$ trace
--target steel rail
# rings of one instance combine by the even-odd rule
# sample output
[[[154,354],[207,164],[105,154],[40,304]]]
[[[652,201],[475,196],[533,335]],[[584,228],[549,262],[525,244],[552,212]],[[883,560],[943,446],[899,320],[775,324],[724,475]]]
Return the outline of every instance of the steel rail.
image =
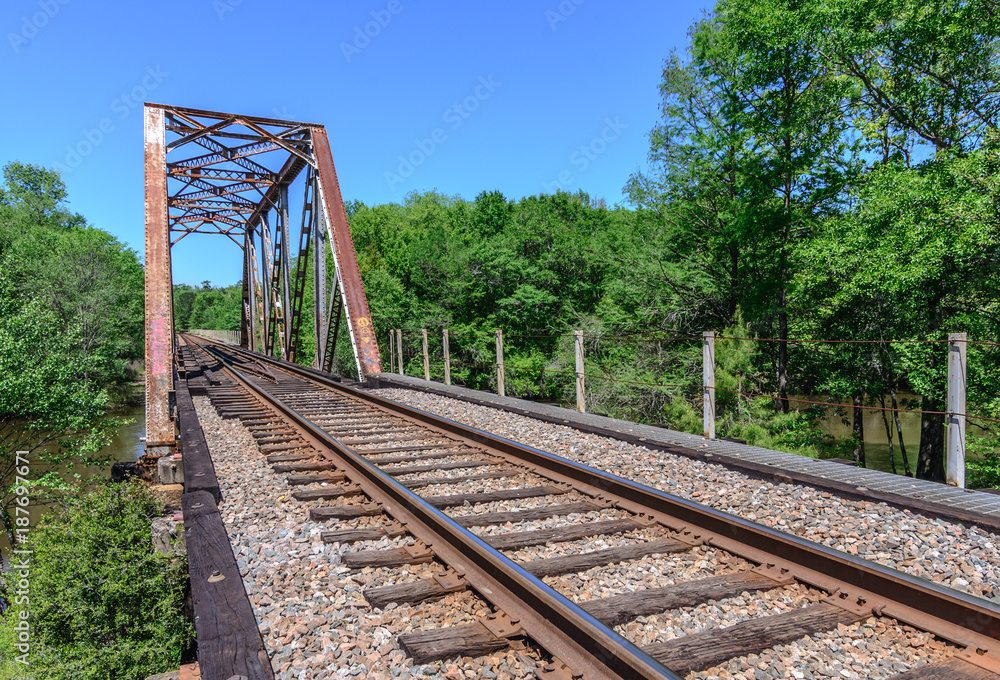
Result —
[[[968,648],[960,657],[993,672],[1000,672],[1000,607],[993,603],[742,518],[483,431],[344,385],[314,370],[247,351],[248,355],[261,359],[332,390],[347,394],[398,416],[490,449],[529,467],[535,473],[593,495],[629,511],[653,517],[662,524],[691,537],[681,539],[706,542],[751,561],[785,570],[798,580],[835,594],[829,601],[852,611],[888,616]],[[240,354],[246,351],[226,346]]]
[[[511,560],[372,464],[281,400],[258,387],[216,349],[201,344],[219,360],[235,379],[258,399],[266,402],[323,446],[317,449],[341,468],[346,476],[402,524],[447,564],[463,575],[467,583],[510,617],[511,621],[560,661],[587,678],[640,678],[677,680],[681,678]]]

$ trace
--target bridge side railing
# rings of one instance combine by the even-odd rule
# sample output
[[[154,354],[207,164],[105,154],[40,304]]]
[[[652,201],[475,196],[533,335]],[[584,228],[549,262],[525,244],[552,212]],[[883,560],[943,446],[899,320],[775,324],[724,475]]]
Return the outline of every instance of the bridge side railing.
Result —
[[[240,344],[241,340],[240,336],[242,332],[238,331],[217,330],[199,329],[186,330],[185,332],[195,335],[236,345]]]

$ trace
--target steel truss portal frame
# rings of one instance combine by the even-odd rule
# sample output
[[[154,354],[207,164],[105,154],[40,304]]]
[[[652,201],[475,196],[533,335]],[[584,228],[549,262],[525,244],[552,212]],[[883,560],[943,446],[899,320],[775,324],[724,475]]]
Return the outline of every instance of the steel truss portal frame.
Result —
[[[144,109],[146,254],[145,273],[146,350],[146,455],[154,458],[172,452],[176,444],[171,412],[174,341],[172,297],[171,247],[191,234],[210,234],[227,237],[243,250],[242,347],[294,361],[300,353],[298,342],[303,325],[305,288],[312,278],[315,354],[313,366],[331,371],[342,316],[348,331],[359,379],[381,371],[380,357],[326,131],[322,125],[146,103]],[[293,258],[289,220],[291,184],[305,171],[305,179],[298,249]],[[334,271],[327,276],[327,254],[332,255]]]

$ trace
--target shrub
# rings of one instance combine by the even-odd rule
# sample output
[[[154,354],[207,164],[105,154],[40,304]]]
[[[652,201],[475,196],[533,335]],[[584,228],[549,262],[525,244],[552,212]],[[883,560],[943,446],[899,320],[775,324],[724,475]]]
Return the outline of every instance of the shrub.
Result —
[[[92,493],[80,493],[65,501],[63,511],[44,517],[30,536],[30,614],[31,632],[30,669],[36,680],[138,680],[179,666],[183,650],[191,638],[192,628],[182,613],[187,580],[186,560],[179,555],[166,556],[153,551],[149,522],[162,509],[142,483],[135,481],[125,484],[110,484]],[[0,623],[0,658],[8,660],[13,656],[11,632],[20,607],[10,607]],[[5,673],[11,669],[0,661],[0,680],[14,676]]]

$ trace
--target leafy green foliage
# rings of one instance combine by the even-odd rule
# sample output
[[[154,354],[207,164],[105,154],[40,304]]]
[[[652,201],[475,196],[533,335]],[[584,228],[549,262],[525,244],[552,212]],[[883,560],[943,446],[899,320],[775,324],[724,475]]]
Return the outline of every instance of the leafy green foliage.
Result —
[[[16,450],[39,451],[35,458],[54,467],[81,460],[92,464],[91,456],[101,448],[119,421],[105,417],[109,407],[126,399],[143,349],[143,273],[135,253],[106,233],[88,226],[83,218],[65,209],[66,190],[58,174],[33,166],[10,162],[4,169],[5,184],[0,189],[0,518],[8,535],[11,530],[9,510]],[[35,482],[58,486],[57,467]]]
[[[762,445],[819,455],[839,452],[820,427],[822,417],[858,420],[859,407],[893,403],[898,392],[916,390],[923,402],[897,406],[941,412],[945,386],[945,334],[963,331],[977,339],[1000,337],[996,254],[999,232],[997,128],[1000,22],[987,1],[925,3],[901,0],[880,3],[773,0],[719,0],[713,13],[692,27],[690,49],[666,59],[661,84],[661,119],[650,135],[649,171],[631,176],[625,189],[634,209],[605,209],[582,194],[528,197],[513,202],[495,192],[482,192],[472,203],[434,193],[408,196],[405,205],[351,206],[350,218],[380,342],[385,349],[388,329],[404,328],[405,372],[422,373],[419,328],[431,329],[431,353],[440,352],[440,328],[452,329],[453,379],[473,387],[493,388],[494,328],[504,329],[508,392],[567,404],[573,402],[573,345],[566,333],[581,328],[586,336],[587,399],[590,410],[701,432],[699,343],[658,341],[723,328],[726,335],[779,341],[718,341],[718,432]],[[1000,415],[1000,367],[991,348],[969,345],[969,412],[989,417]],[[917,473],[930,479],[943,476],[943,425],[939,414],[924,414]],[[849,406],[846,413],[790,409],[782,396],[821,393]],[[863,461],[863,438],[842,444]],[[815,344],[828,338],[865,341],[857,344]],[[871,341],[906,340],[889,346]],[[882,425],[897,432],[888,415]]]
[[[213,287],[206,280],[199,289],[182,283],[173,286],[174,322],[175,328],[179,330],[203,329],[210,330],[240,330],[242,295],[242,283],[224,287]]]
[[[69,498],[62,512],[45,516],[30,536],[31,602],[14,601],[0,621],[0,655],[7,660],[20,653],[11,649],[11,629],[25,607],[29,609],[32,634],[31,673],[41,680],[137,680],[178,667],[183,649],[193,633],[182,612],[187,576],[185,559],[180,555],[166,556],[153,552],[149,521],[160,513],[160,506],[140,481],[124,484],[110,484],[97,491]]]

